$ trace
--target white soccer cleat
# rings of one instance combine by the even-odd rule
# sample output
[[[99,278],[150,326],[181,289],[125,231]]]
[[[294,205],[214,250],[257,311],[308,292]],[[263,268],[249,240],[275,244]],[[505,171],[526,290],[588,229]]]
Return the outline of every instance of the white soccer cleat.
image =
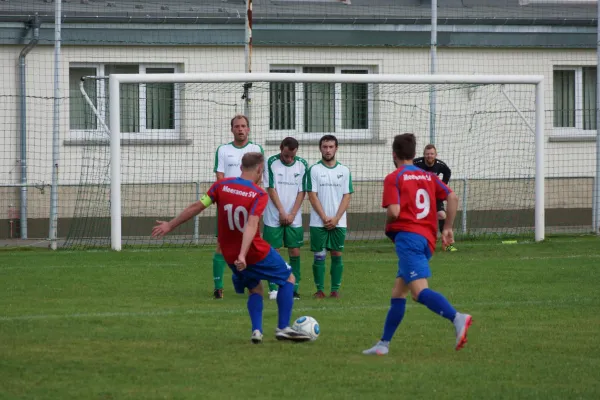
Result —
[[[263,334],[257,329],[252,332],[251,341],[254,344],[258,344],[262,343],[263,338]]]
[[[277,328],[275,336],[277,340],[288,340],[298,342],[303,342],[310,341],[311,337],[303,332],[299,332],[289,327],[285,327],[287,328],[281,329]]]
[[[368,355],[387,355],[389,351],[389,342],[379,341],[376,345],[369,349],[363,351],[363,354]]]
[[[269,299],[271,300],[275,300],[277,299],[278,291],[276,290],[272,291],[270,291],[269,294]]]
[[[467,334],[468,330],[472,323],[472,316],[468,314],[457,313],[453,322],[455,326],[456,334],[456,341],[455,350],[459,350],[464,347],[467,342]]]

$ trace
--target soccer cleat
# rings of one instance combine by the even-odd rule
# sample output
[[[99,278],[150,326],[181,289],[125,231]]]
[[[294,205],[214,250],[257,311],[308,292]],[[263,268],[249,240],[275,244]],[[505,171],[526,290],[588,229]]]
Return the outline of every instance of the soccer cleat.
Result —
[[[297,342],[303,342],[310,341],[311,337],[304,333],[295,330],[289,327],[285,327],[287,328],[281,329],[277,328],[275,336],[277,340],[287,340]]]
[[[368,355],[387,355],[389,351],[389,342],[379,341],[376,345],[369,349],[363,351],[363,354]]]
[[[262,343],[263,338],[263,334],[260,332],[261,331],[257,329],[252,332],[251,341],[254,344],[258,344]]]
[[[321,290],[319,290],[312,296],[316,299],[322,299],[326,297],[325,293]]]
[[[224,295],[223,293],[223,289],[214,289],[213,295],[214,297],[214,299],[223,299]]]
[[[468,330],[472,323],[472,316],[468,314],[457,313],[453,322],[456,332],[456,341],[455,350],[459,350],[464,347],[467,342],[467,334]]]
[[[339,292],[335,291],[331,291],[330,296],[328,297],[333,298],[339,299],[340,297]]]
[[[276,290],[272,291],[269,291],[269,299],[271,300],[275,300],[277,299],[278,291]]]
[[[300,300],[300,294],[299,296],[298,292],[294,291],[293,296],[294,300]]]
[[[458,249],[452,245],[447,245],[449,246],[446,246],[443,250],[447,252],[454,252],[458,251]]]

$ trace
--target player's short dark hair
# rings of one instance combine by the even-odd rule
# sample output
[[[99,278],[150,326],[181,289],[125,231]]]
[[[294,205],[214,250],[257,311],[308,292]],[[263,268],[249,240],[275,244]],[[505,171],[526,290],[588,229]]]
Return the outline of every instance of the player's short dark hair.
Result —
[[[428,144],[424,147],[424,151],[432,149],[436,151],[437,154],[437,150],[434,144]]]
[[[239,114],[235,116],[231,119],[230,125],[231,123],[231,128],[233,128],[234,122],[234,121],[239,119],[243,119],[245,120],[248,127],[250,127],[249,119],[246,116],[242,114]]]
[[[285,137],[287,138],[283,139],[280,145],[280,150],[284,150],[282,149],[286,147],[292,151],[298,149],[299,145],[299,143],[295,138],[291,137]]]
[[[416,152],[416,138],[414,134],[410,133],[406,133],[395,136],[392,146],[393,151],[396,156],[399,160],[410,160],[414,159]]]
[[[249,152],[244,154],[242,158],[241,163],[242,169],[247,170],[252,170],[256,168],[259,164],[264,164],[264,155],[259,152]]]
[[[334,141],[335,143],[335,147],[338,147],[338,139],[333,135],[325,135],[320,139],[319,144],[319,148],[320,148],[323,142],[326,141]]]

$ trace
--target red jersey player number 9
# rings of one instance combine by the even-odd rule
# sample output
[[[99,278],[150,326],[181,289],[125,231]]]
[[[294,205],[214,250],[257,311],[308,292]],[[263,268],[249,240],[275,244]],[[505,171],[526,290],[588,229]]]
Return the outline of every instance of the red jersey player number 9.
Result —
[[[416,200],[415,198],[416,208],[421,211],[416,214],[417,219],[421,219],[425,218],[429,214],[430,210],[431,203],[428,191],[422,188],[416,191]]]

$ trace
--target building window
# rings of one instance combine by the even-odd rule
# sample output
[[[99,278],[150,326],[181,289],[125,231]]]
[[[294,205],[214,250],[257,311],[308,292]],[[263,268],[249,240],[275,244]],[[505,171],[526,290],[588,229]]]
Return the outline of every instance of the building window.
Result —
[[[554,69],[553,76],[554,117],[553,125],[556,129],[574,132],[588,130],[596,130],[596,67],[563,67]]]
[[[179,139],[179,91],[176,83],[153,83],[151,84],[122,84],[120,92],[121,120],[121,128],[122,138],[131,139]],[[106,137],[107,133],[94,112],[80,91],[79,83],[83,76],[107,76],[111,74],[166,74],[178,72],[176,66],[162,65],[153,65],[111,64],[101,65],[71,64],[69,71],[69,87],[70,91],[69,106],[70,115],[69,120],[71,134],[75,138],[99,138]],[[108,80],[87,79],[84,83],[84,88],[90,100],[96,108],[101,120],[108,125],[109,121],[109,108],[110,94],[108,90]]]
[[[271,82],[269,87],[270,127],[272,135],[291,134],[296,134],[299,138],[316,139],[325,134],[335,134],[343,138],[372,139],[373,123],[373,85],[365,83],[291,83]],[[371,74],[373,70],[369,67],[309,66],[294,66],[292,67],[271,67],[270,73],[321,74]]]

